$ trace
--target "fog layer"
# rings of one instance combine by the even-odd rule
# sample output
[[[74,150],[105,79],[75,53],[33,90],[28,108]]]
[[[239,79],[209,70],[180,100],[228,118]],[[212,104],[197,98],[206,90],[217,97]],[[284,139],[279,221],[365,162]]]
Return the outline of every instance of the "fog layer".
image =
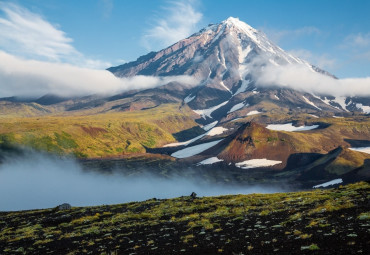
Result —
[[[281,189],[252,186],[224,186],[207,184],[203,181],[189,181],[182,178],[167,179],[151,176],[147,174],[139,177],[129,177],[117,174],[102,174],[83,171],[80,165],[73,159],[59,158],[37,153],[29,153],[24,156],[5,160],[0,166],[0,211],[23,210],[29,209],[50,208],[66,202],[74,206],[80,206],[122,203],[132,201],[139,201],[154,198],[169,198],[189,195],[194,191],[200,196],[212,196],[225,194],[254,193],[267,193],[281,191]]]

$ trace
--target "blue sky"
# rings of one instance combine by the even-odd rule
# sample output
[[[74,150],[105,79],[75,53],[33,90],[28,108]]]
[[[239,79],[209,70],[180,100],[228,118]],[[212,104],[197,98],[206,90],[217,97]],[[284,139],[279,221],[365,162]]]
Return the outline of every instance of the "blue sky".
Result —
[[[181,1],[151,0],[120,1],[116,0],[28,0],[0,1],[0,50],[13,55],[29,59],[71,64],[79,66],[100,69],[130,61],[153,50],[159,50],[197,31],[210,23],[218,23],[231,15],[266,33],[268,37],[284,49],[342,78],[353,77],[370,77],[370,19],[368,13],[370,9],[370,1],[326,0],[295,1],[291,0],[280,1],[272,0],[185,0]]]

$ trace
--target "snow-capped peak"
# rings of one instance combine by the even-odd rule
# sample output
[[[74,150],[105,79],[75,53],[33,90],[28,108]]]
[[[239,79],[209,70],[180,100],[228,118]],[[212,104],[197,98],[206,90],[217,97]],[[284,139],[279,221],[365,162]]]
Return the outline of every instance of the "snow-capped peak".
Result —
[[[257,33],[258,31],[244,22],[239,20],[239,18],[230,17],[220,23],[230,27],[232,26],[235,27],[244,32],[251,33]]]

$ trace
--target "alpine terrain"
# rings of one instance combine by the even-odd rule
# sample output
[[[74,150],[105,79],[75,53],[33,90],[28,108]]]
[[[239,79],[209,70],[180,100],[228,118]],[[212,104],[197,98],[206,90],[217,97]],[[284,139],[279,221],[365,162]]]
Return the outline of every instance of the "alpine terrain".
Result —
[[[211,24],[193,35],[157,52],[151,52],[131,62],[104,70],[94,70],[118,82],[129,81],[132,89],[113,93],[72,96],[49,94],[36,98],[0,97],[0,189],[0,254],[365,254],[369,251],[370,129],[370,97],[359,97],[344,93],[332,94],[323,89],[323,83],[336,87],[340,80],[328,72],[288,53],[269,40],[266,35],[236,18],[231,17],[218,24]],[[29,15],[48,30],[38,15]],[[144,83],[153,79],[162,83],[151,86]],[[294,82],[287,81],[287,73],[294,74]],[[69,88],[78,88],[82,85],[68,83]],[[27,21],[14,16],[29,27]],[[0,24],[8,21],[0,17]]]
[[[83,160],[84,165],[95,166],[96,160],[107,159],[116,167],[126,163],[119,158],[129,158],[166,168],[165,172],[158,170],[159,174],[189,174],[179,170],[178,165],[187,165],[191,174],[211,176],[219,181],[231,180],[224,175],[233,175],[232,181],[243,182],[288,182],[308,187],[332,180],[337,183],[365,180],[370,177],[370,119],[370,97],[348,97],[314,93],[300,87],[284,86],[273,79],[273,70],[284,70],[292,66],[330,80],[337,80],[335,76],[311,64],[284,51],[268,39],[266,35],[236,18],[231,17],[218,24],[213,24],[163,50],[142,56],[135,61],[107,69],[118,77],[149,76],[180,77],[160,87],[142,90],[133,90],[114,95],[93,95],[82,97],[66,98],[55,95],[46,95],[37,99],[2,98],[0,102],[1,113],[0,128],[2,150],[9,151],[20,145],[59,154],[72,154]],[[186,76],[191,79],[179,79]]]

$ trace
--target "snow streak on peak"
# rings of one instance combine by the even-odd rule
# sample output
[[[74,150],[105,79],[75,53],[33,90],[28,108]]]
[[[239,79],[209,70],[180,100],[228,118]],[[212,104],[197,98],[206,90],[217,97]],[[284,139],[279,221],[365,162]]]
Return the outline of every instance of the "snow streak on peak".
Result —
[[[286,52],[269,40],[263,32],[259,31],[246,23],[237,19],[239,18],[230,17],[218,24],[212,24],[207,27],[199,32],[200,33],[214,34],[213,42],[218,41],[221,37],[226,36],[231,36],[233,42],[236,42],[236,47],[238,47],[240,52],[248,53],[254,49],[264,54],[266,58],[277,65],[284,64],[302,64],[306,65],[311,69],[312,69],[311,65],[304,61]],[[248,54],[240,54],[239,59],[240,63],[243,63]]]
[[[232,26],[235,27],[244,32],[251,33],[258,33],[258,31],[246,23],[242,21],[239,20],[239,18],[230,17],[220,23],[230,27]]]

